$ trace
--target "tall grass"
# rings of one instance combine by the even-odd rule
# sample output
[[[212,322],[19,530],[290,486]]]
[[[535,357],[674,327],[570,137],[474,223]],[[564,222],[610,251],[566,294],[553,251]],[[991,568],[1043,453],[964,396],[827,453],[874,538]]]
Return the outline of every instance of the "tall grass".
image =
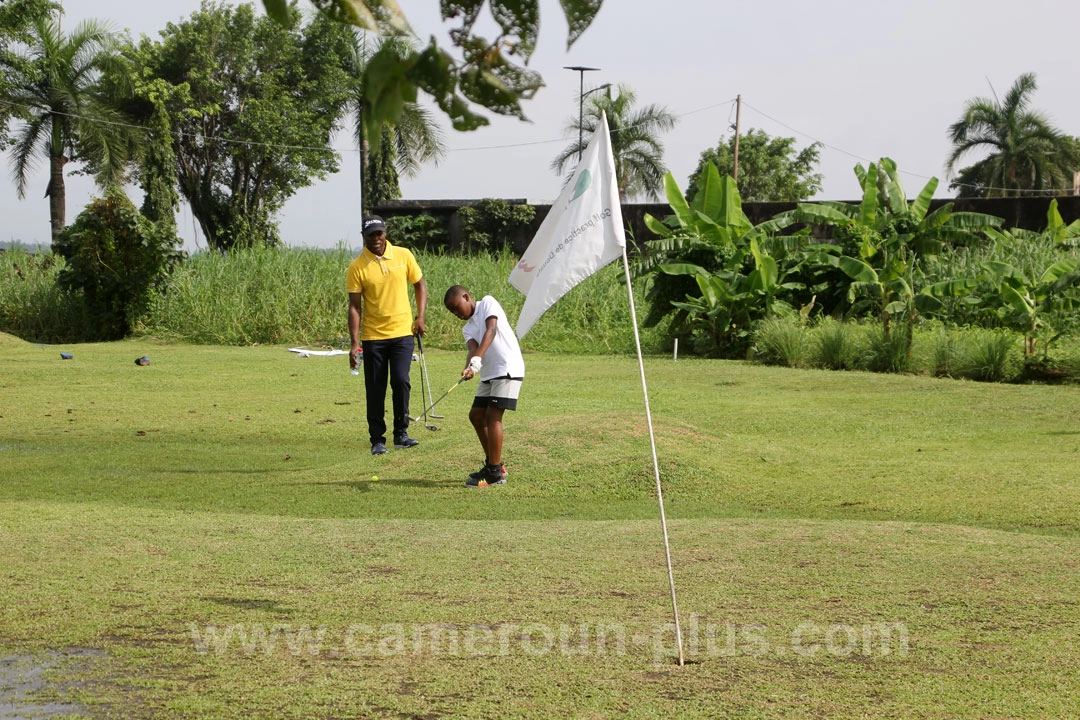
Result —
[[[856,325],[839,321],[829,316],[823,316],[812,331],[812,341],[811,364],[824,369],[837,370],[853,370],[858,365],[859,343],[860,334]]]
[[[794,318],[771,317],[761,321],[754,333],[754,345],[757,358],[765,363],[795,368],[804,366],[811,353],[811,343],[809,332]]]
[[[190,257],[174,276],[165,295],[157,299],[138,331],[143,334],[202,344],[339,344],[347,340],[345,275],[348,265],[359,251],[341,246],[331,251],[304,249],[255,249],[236,251],[226,255],[203,253]],[[634,352],[633,332],[621,266],[617,263],[603,269],[571,291],[542,317],[523,342],[523,348],[562,352],[613,354]],[[447,349],[462,348],[461,322],[444,309],[442,299],[448,286],[462,284],[477,298],[491,294],[502,304],[512,322],[518,318],[525,296],[508,284],[508,278],[518,258],[509,253],[462,255],[418,251],[415,255],[423,271],[429,296],[425,345]],[[660,346],[660,330],[642,333],[643,348],[649,353]],[[635,289],[636,303],[644,304],[641,290]]]
[[[199,344],[251,345],[255,344],[332,342],[347,334],[346,315],[345,272],[352,255],[340,246],[337,250],[251,248],[224,254],[205,252],[190,256],[173,275],[167,292],[156,300],[137,332]]]
[[[1015,333],[1002,330],[980,330],[968,334],[966,338],[966,346],[962,352],[959,368],[959,374],[964,377],[976,380],[990,382],[1000,382],[1014,378],[1019,372],[1021,364],[1021,351],[1019,339]]]
[[[86,331],[91,325],[86,314],[81,294],[64,292],[55,280],[66,264],[60,256],[49,253],[33,253],[21,248],[0,250],[0,330],[29,341],[43,343],[77,342],[89,339]]]

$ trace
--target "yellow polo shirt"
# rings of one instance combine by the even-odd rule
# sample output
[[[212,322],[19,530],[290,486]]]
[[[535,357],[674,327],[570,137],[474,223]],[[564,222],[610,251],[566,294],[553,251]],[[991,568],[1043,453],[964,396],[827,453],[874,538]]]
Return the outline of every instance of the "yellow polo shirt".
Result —
[[[379,340],[411,336],[413,316],[407,289],[422,279],[422,273],[412,253],[408,249],[393,247],[387,240],[383,257],[379,258],[365,248],[349,266],[347,273],[347,293],[359,293],[362,297],[362,317],[361,340]]]

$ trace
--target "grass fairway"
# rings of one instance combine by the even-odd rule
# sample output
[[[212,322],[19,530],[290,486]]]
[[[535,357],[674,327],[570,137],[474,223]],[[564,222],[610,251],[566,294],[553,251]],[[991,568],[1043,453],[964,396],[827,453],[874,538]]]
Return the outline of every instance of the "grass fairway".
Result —
[[[787,370],[716,361],[649,359],[647,365],[688,666],[676,667],[670,602],[636,362],[630,358],[530,354],[520,412],[506,414],[508,485],[469,491],[461,483],[482,459],[466,417],[474,386],[466,383],[439,405],[438,433],[413,425],[420,448],[369,456],[361,380],[348,374],[345,357],[299,359],[281,349],[174,346],[142,341],[43,348],[0,335],[0,710],[52,706],[90,717],[250,718],[628,717],[1069,718],[1080,714],[1080,388],[984,385],[916,377]],[[464,355],[428,350],[432,389],[439,395],[456,380]],[[18,686],[11,658],[45,666],[43,686],[31,693]],[[420,375],[414,367],[414,408],[420,407]]]

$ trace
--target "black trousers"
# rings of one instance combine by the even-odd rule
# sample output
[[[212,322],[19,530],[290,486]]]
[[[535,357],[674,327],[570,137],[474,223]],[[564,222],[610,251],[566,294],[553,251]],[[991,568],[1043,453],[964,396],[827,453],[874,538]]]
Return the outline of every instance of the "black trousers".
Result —
[[[362,340],[363,354],[363,365],[365,381],[367,419],[371,444],[386,443],[385,400],[388,377],[392,396],[394,439],[405,435],[409,424],[410,374],[415,339],[411,336],[380,340]]]

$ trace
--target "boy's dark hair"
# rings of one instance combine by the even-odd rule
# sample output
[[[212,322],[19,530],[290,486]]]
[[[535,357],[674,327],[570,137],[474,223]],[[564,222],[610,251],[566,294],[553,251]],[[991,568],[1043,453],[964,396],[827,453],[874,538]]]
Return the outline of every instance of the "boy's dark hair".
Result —
[[[446,292],[444,296],[444,305],[452,300],[465,294],[469,291],[463,285],[452,285]]]

